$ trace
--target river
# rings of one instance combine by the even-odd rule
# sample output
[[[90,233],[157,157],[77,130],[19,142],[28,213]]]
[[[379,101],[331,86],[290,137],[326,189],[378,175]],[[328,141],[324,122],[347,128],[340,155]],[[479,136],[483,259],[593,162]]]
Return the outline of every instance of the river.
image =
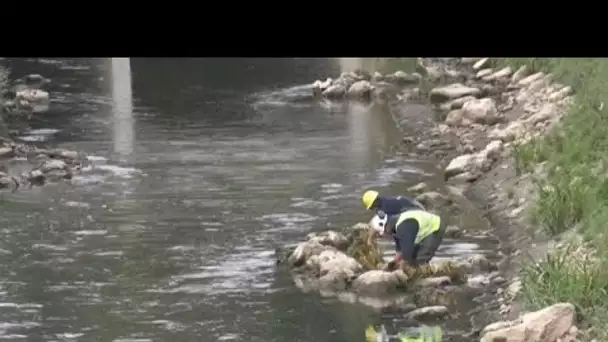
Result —
[[[0,243],[0,337],[13,341],[337,341],[362,341],[365,328],[372,323],[383,323],[400,330],[400,313],[377,314],[371,310],[300,293],[288,278],[276,274],[273,252],[276,247],[297,242],[307,233],[369,220],[358,198],[370,186],[388,193],[402,194],[406,187],[435,175],[433,160],[412,159],[400,150],[402,136],[389,113],[383,108],[358,105],[328,107],[310,101],[307,83],[339,74],[346,66],[337,59],[214,59],[5,59],[0,62],[10,67],[14,78],[37,72],[52,80],[50,88],[53,101],[48,112],[35,115],[21,139],[83,151],[94,157],[95,165],[69,182],[1,196],[3,213]],[[474,242],[449,241],[440,249],[439,258],[480,251]]]

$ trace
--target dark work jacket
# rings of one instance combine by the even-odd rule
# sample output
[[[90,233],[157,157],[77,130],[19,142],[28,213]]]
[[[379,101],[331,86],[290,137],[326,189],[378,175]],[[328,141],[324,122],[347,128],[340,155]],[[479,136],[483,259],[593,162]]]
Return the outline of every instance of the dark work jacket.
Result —
[[[415,265],[417,247],[415,242],[419,229],[419,222],[415,219],[411,218],[405,220],[393,229],[393,236],[397,253],[399,253],[402,259],[406,261],[411,265]],[[395,216],[391,219],[396,220],[398,216]]]
[[[423,209],[419,207],[415,204],[411,198],[404,196],[390,196],[392,197],[384,196],[378,196],[376,210],[381,210],[385,213],[390,216],[396,215],[402,212],[406,209],[416,208]]]

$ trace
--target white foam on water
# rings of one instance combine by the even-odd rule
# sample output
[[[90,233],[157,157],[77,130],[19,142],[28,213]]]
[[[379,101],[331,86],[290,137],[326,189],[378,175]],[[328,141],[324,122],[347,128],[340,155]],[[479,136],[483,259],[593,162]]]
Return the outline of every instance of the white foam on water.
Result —
[[[71,207],[90,208],[90,204],[85,202],[71,201],[67,201],[63,204],[66,206]]]
[[[329,183],[321,185],[321,192],[327,194],[335,194],[341,191],[344,186],[342,184],[336,183]]]
[[[43,128],[41,129],[36,129],[27,131],[26,134],[31,135],[52,135],[60,132],[62,130],[50,128]]]
[[[311,199],[303,199],[299,200],[295,201],[297,202],[291,204],[290,207],[297,208],[318,209],[323,209],[328,207],[328,204],[324,202],[320,201],[316,201]]]
[[[98,156],[90,155],[86,157],[87,160],[95,162],[106,162],[107,160],[107,158],[100,156]]]
[[[72,232],[72,234],[80,236],[96,236],[105,235],[107,234],[107,230],[79,230],[81,231],[76,231]]]
[[[172,293],[206,293],[210,294],[227,293],[246,293],[251,292],[264,291],[272,286],[275,262],[274,255],[274,251],[266,250],[243,250],[241,252],[232,254],[228,257],[199,267],[200,271],[186,274],[178,275],[171,278],[178,286],[166,291]],[[190,284],[180,284],[188,280],[197,282]]]
[[[46,141],[48,140],[48,136],[44,135],[28,135],[26,136],[19,136],[18,139],[25,142],[39,142]]]

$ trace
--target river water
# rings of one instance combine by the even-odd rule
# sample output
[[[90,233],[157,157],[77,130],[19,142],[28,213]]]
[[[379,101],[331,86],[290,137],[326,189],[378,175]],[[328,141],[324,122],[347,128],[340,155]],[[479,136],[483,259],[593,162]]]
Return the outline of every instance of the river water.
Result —
[[[365,328],[372,323],[383,323],[400,330],[400,314],[382,313],[300,293],[287,278],[276,273],[273,252],[276,247],[297,242],[307,233],[369,220],[358,198],[369,187],[400,195],[406,187],[433,176],[436,169],[432,159],[412,159],[400,150],[401,135],[389,113],[383,108],[358,105],[332,106],[312,103],[306,83],[341,73],[345,65],[336,59],[251,59],[45,59],[6,59],[1,62],[12,68],[12,79],[36,72],[52,79],[50,111],[36,115],[20,138],[88,152],[95,164],[72,181],[2,196],[0,255],[0,338],[17,341],[362,341]],[[480,251],[475,241],[447,241],[440,251],[439,258]]]

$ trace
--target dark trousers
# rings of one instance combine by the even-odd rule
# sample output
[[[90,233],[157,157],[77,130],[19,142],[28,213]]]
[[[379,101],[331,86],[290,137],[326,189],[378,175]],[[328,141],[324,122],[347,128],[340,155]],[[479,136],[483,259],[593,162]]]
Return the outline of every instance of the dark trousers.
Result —
[[[442,218],[441,221],[439,230],[428,236],[419,243],[415,245],[413,253],[413,260],[415,260],[416,266],[428,264],[434,256],[440,245],[443,239],[446,229],[447,225],[446,220]]]

